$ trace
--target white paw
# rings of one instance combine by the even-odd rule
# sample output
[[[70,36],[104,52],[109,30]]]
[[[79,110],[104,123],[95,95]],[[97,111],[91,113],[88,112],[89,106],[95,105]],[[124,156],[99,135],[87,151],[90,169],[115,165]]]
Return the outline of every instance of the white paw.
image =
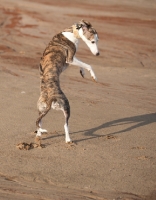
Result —
[[[37,136],[39,136],[40,137],[42,133],[47,133],[47,130],[45,129],[39,128],[37,131],[36,137]]]
[[[66,138],[65,142],[68,143],[72,143],[72,140],[70,138]]]
[[[40,127],[40,132],[43,133],[47,133],[47,130],[45,129],[41,129]]]
[[[90,71],[91,76],[95,82],[96,80],[97,82],[97,78],[94,72],[92,71]]]

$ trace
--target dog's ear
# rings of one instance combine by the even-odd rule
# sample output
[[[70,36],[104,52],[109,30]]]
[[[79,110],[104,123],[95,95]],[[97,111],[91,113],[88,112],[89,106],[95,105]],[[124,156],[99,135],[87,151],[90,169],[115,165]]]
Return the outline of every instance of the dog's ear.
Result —
[[[86,25],[82,22],[84,21],[82,19],[79,23],[75,23],[75,26],[78,31],[79,29],[84,27]]]
[[[91,23],[82,19],[81,21],[83,22],[83,23],[88,29],[92,27]]]
[[[79,30],[82,26],[82,24],[74,24],[76,25],[76,29],[78,29]]]
[[[82,19],[79,23],[75,24],[76,25],[76,29],[79,29],[83,27],[87,27],[89,29],[91,26],[90,22],[88,22]]]

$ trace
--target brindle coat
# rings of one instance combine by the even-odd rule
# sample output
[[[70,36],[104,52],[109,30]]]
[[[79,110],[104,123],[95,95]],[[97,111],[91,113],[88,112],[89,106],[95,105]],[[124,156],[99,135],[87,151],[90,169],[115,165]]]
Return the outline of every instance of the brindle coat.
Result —
[[[68,39],[61,33],[59,33],[53,37],[49,44],[46,48],[41,59],[40,64],[40,71],[41,87],[40,96],[37,105],[39,113],[39,116],[36,122],[37,130],[37,135],[35,136],[40,136],[42,132],[47,131],[43,129],[41,129],[41,120],[48,112],[51,108],[51,107],[58,110],[62,110],[64,112],[65,118],[65,125],[64,125],[66,136],[66,142],[70,141],[69,135],[68,124],[68,120],[70,116],[70,107],[69,102],[62,90],[61,91],[59,77],[62,71],[70,64],[67,63],[72,63],[73,59],[74,56],[76,52],[76,48],[75,44]],[[76,24],[74,25],[68,29],[66,29],[62,32],[71,32],[73,33],[75,38],[80,38],[78,31],[82,26],[84,33],[84,34],[86,38],[96,33],[95,29],[93,28],[89,22],[83,20]],[[93,73],[91,67],[86,67],[87,69]],[[88,32],[85,30],[85,26],[87,28]],[[80,70],[81,75],[84,76],[83,75]]]
[[[53,37],[49,44],[46,48],[41,59],[40,64],[40,71],[41,87],[41,91],[37,106],[38,106],[39,113],[39,117],[36,122],[37,128],[39,128],[41,119],[45,116],[50,109],[53,101],[55,105],[57,105],[56,109],[60,109],[64,111],[65,113],[66,118],[66,122],[68,125],[68,120],[70,116],[70,107],[69,102],[65,95],[62,91],[60,87],[60,85],[59,76],[64,69],[68,66],[68,62],[72,62],[74,54],[75,54],[76,50],[76,48],[74,44],[60,33]]]

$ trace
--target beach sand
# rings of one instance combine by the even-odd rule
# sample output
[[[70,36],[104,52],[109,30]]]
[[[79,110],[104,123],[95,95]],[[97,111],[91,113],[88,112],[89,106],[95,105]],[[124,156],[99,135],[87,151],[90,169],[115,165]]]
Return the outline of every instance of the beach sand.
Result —
[[[0,128],[1,132],[0,153],[0,200],[81,200],[114,200],[139,200],[143,199],[152,200],[156,199],[156,88],[156,25],[155,0],[130,1],[126,0],[122,1],[108,0],[90,1],[74,0],[61,1],[52,0],[1,0],[0,5]],[[35,122],[38,116],[36,103],[39,97],[40,87],[39,73],[38,69],[41,56],[46,46],[53,36],[81,19],[89,20],[98,32],[100,56],[95,57],[81,40],[76,57],[92,66],[98,79],[97,83],[93,82],[88,71],[85,71],[85,78],[80,77],[79,68],[71,65],[60,75],[61,87],[69,100],[71,108],[71,117],[69,121],[70,134],[74,144],[65,144],[64,127],[64,118],[62,112],[51,110],[43,120],[43,128],[48,130],[48,134],[43,134],[41,142],[45,148],[35,148],[28,150],[19,150],[16,145],[23,142],[34,143],[35,135]]]

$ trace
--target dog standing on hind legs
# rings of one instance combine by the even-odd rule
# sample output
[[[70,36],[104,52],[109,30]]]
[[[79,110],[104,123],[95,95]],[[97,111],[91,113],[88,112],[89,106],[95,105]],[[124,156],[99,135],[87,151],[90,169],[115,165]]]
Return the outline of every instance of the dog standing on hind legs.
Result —
[[[40,96],[37,105],[39,113],[39,116],[36,122],[37,132],[36,136],[41,136],[42,133],[47,131],[41,127],[41,122],[42,118],[46,115],[51,108],[58,110],[62,110],[64,114],[65,118],[64,131],[65,129],[65,139],[66,143],[72,142],[71,141],[69,134],[68,122],[70,115],[70,106],[68,100],[63,92],[60,87],[59,76],[64,69],[70,64],[75,65],[80,67],[80,73],[83,78],[84,76],[84,69],[87,69],[90,73],[92,78],[96,81],[97,79],[93,70],[91,66],[87,64],[82,62],[75,57],[76,49],[77,49],[78,41],[81,38],[87,45],[93,54],[97,56],[99,55],[98,46],[97,48],[98,37],[97,33],[90,23],[82,19],[81,21],[64,30],[64,31],[54,36],[45,50],[41,59],[40,64],[40,69],[41,89]]]

